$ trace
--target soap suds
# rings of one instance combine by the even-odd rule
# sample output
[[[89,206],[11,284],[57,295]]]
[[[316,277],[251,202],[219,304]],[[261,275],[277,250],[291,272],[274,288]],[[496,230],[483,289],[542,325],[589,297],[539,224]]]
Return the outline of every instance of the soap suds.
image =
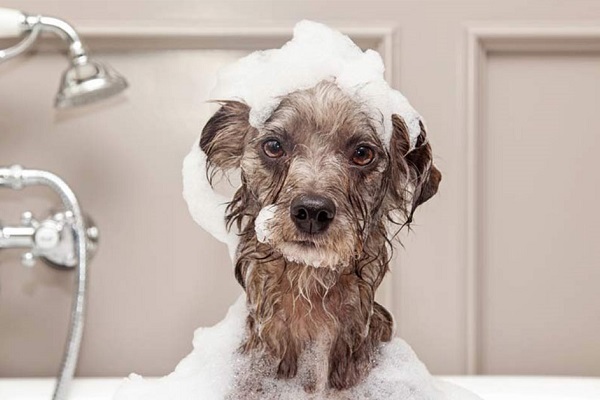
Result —
[[[206,155],[200,148],[196,141],[190,152],[184,159],[182,172],[183,178],[183,196],[188,206],[189,211],[196,223],[218,240],[226,244],[232,261],[234,260],[235,254],[239,240],[236,231],[228,231],[225,222],[225,216],[227,205],[230,199],[216,192],[212,187],[209,181],[206,170]]]
[[[229,310],[224,320],[210,328],[199,328],[194,334],[193,351],[179,363],[172,373],[160,379],[146,379],[134,373],[126,378],[114,396],[114,400],[227,400],[231,399],[290,400],[452,400],[481,400],[476,396],[451,384],[439,381],[430,375],[426,368],[418,359],[408,344],[398,338],[382,345],[372,371],[362,383],[348,390],[336,391],[329,389],[324,381],[317,382],[313,393],[306,393],[302,384],[310,371],[321,369],[322,374],[326,359],[322,350],[308,351],[301,356],[298,376],[289,380],[272,378],[273,372],[267,367],[262,367],[237,351],[243,339],[247,312],[245,295],[242,295]]]
[[[363,51],[347,36],[322,24],[304,20],[295,25],[292,39],[280,48],[255,52],[227,66],[218,73],[216,86],[210,94],[210,99],[243,101],[250,106],[249,122],[253,126],[260,129],[278,105],[282,97],[292,92],[312,88],[323,80],[332,81],[346,93],[365,106],[367,112],[371,117],[384,144],[389,145],[392,133],[392,114],[398,114],[403,118],[408,128],[412,147],[420,133],[420,116],[400,92],[391,88],[384,78],[384,65],[380,55],[374,50]]]
[[[261,209],[255,221],[255,230],[258,241],[262,243],[267,243],[271,234],[270,225],[277,209],[277,205],[270,205]]]
[[[170,400],[205,399],[216,400],[225,399],[228,394],[233,383],[234,373],[233,367],[238,356],[237,349],[242,339],[247,314],[245,296],[242,295],[229,310],[224,320],[211,328],[200,328],[195,331],[193,342],[193,351],[179,363],[172,373],[160,379],[145,379],[135,374],[131,374],[123,383],[115,395],[114,400]]]

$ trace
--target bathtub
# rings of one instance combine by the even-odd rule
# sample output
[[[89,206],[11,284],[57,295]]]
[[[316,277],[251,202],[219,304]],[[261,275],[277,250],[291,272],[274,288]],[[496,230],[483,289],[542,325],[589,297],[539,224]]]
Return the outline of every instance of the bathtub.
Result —
[[[535,377],[526,377],[462,376],[449,376],[442,379],[470,390],[486,400],[600,400],[600,379],[596,378]],[[0,379],[0,400],[50,400],[53,389],[54,379]],[[74,381],[69,400],[109,400],[123,379],[116,378],[79,378]]]

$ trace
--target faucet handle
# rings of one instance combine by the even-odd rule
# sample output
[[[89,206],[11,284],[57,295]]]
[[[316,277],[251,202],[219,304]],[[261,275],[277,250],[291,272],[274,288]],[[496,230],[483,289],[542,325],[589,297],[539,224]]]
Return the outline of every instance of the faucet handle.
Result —
[[[61,240],[61,235],[64,229],[64,225],[52,219],[49,219],[44,221],[36,227],[34,238],[35,249],[40,252],[49,251],[55,248]]]

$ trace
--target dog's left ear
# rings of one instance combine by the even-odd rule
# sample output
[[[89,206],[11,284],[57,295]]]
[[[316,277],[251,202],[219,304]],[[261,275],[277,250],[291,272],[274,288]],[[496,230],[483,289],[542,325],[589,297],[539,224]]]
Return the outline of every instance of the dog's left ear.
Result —
[[[227,170],[239,167],[246,143],[249,133],[256,129],[249,124],[249,115],[250,107],[246,104],[236,101],[225,101],[221,103],[221,107],[209,120],[204,127],[202,133],[199,145],[207,157],[207,166],[213,169],[217,168],[223,170]]]
[[[420,121],[420,133],[415,143],[415,147],[411,149],[410,140],[407,127],[402,118],[394,113],[392,117],[393,132],[390,144],[391,190],[392,200],[397,208],[406,212],[407,222],[410,223],[417,207],[429,199],[437,192],[442,176],[440,172],[433,163],[433,158],[431,146],[427,139],[425,125]]]

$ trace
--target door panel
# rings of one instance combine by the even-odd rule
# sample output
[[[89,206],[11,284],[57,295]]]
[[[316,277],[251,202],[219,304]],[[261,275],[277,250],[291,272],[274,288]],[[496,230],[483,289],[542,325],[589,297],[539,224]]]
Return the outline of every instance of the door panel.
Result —
[[[597,243],[600,232],[598,157],[600,150],[600,121],[598,114],[600,103],[600,54],[563,53],[553,54],[492,53],[487,60],[487,119],[482,148],[483,186],[481,319],[482,323],[482,372],[496,374],[539,374],[600,375],[600,344],[597,333],[600,328],[600,248]]]

